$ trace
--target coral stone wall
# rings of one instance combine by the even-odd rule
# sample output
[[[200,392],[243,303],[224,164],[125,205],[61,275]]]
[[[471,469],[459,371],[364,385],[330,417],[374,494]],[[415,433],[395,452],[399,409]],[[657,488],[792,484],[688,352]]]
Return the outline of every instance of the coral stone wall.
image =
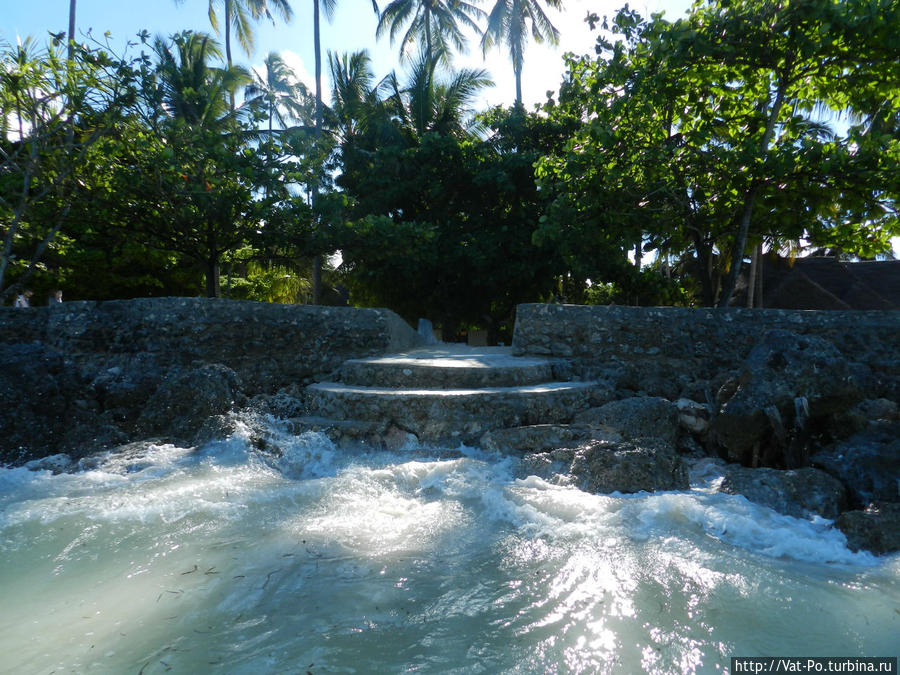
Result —
[[[345,359],[403,350],[418,343],[417,333],[390,310],[288,305],[200,298],[157,298],[98,302],[72,302],[54,306],[23,309],[0,308],[0,344],[38,342],[58,352],[83,371],[126,365],[135,355],[151,356],[158,365],[189,365],[197,361],[222,364],[236,371],[249,391],[267,392],[293,384],[302,384],[338,368]]]
[[[516,355],[540,355],[570,359],[585,371],[618,363],[640,363],[644,368],[663,370],[690,368],[699,376],[710,376],[716,371],[735,367],[768,330],[783,329],[802,335],[813,335],[827,339],[849,360],[865,362],[874,369],[883,369],[886,374],[900,375],[900,311],[813,311],[764,309],[595,306],[524,304],[518,307],[512,349]]]

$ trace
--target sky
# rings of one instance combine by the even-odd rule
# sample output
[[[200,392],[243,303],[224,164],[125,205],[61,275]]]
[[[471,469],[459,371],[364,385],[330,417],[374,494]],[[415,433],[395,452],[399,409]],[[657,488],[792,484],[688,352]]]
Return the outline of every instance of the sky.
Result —
[[[118,51],[143,28],[152,34],[168,35],[186,29],[212,32],[207,12],[209,0],[145,0],[141,2],[133,0],[77,0],[77,32],[82,43],[89,29],[94,37],[102,40],[106,31],[111,31],[114,49]],[[563,0],[564,11],[546,10],[561,34],[560,46],[530,44],[525,57],[523,76],[523,99],[528,109],[544,101],[548,90],[557,91],[564,71],[563,54],[570,51],[579,54],[593,53],[596,34],[589,30],[584,18],[589,10],[601,16],[613,14],[626,0]],[[395,70],[402,74],[403,67],[398,58],[399,44],[391,45],[387,34],[376,41],[375,32],[377,21],[370,0],[337,0],[337,10],[331,23],[322,21],[323,64],[328,50],[340,53],[367,49],[372,58],[374,71],[378,79]],[[263,21],[257,24],[255,52],[248,58],[233,39],[232,50],[235,62],[248,67],[258,67],[271,50],[280,53],[312,90],[314,66],[312,0],[291,0],[294,16],[291,23]],[[15,44],[17,38],[31,35],[41,39],[49,32],[65,32],[68,25],[68,0],[0,0],[0,42]],[[484,59],[476,37],[471,35],[469,53],[456,56],[455,67],[485,68],[490,74],[496,85],[482,94],[478,109],[498,104],[509,105],[514,101],[514,79],[506,50],[494,48]],[[645,14],[662,10],[670,21],[680,16],[690,7],[690,0],[638,0],[630,5]],[[330,91],[327,67],[323,66],[323,89]],[[482,0],[482,9],[489,10],[491,0]],[[221,20],[223,2],[219,1],[220,27],[225,23]]]

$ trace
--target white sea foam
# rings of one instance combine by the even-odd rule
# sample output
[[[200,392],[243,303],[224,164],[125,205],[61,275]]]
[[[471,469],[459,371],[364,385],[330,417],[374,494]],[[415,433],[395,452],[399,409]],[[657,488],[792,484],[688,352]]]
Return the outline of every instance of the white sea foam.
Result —
[[[238,426],[232,436],[197,448],[151,445],[127,456],[104,456],[77,475],[15,469],[0,470],[0,573],[4,589],[4,612],[0,620],[0,650],[13,672],[77,671],[120,672],[233,672],[284,671],[314,662],[313,672],[367,667],[377,671],[592,672],[713,672],[734,653],[886,652],[895,647],[900,559],[851,553],[828,521],[788,518],[739,497],[710,493],[701,479],[693,491],[630,495],[594,495],[524,473],[518,461],[471,448],[430,448],[411,445],[398,452],[338,449],[322,434],[289,435],[278,425],[263,429]],[[265,432],[268,451],[253,450],[255,433]]]

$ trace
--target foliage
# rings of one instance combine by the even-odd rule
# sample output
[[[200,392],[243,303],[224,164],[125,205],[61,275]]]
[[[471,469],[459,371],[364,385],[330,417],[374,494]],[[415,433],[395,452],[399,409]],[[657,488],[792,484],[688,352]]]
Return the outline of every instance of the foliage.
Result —
[[[558,102],[549,102],[544,111],[556,119],[581,123],[563,152],[542,159],[538,171],[541,187],[556,196],[537,239],[559,247],[577,274],[598,281],[613,278],[625,268],[625,254],[636,247],[693,259],[692,272],[700,281],[704,304],[727,304],[744,254],[759,243],[788,239],[839,240],[842,248],[863,251],[884,248],[891,234],[898,232],[896,162],[898,137],[883,130],[895,129],[900,90],[900,48],[892,37],[900,27],[900,8],[887,0],[837,2],[833,0],[781,3],[761,0],[696,4],[689,17],[670,23],[657,14],[648,21],[626,8],[602,26],[614,35],[597,39],[598,58],[571,56]],[[850,110],[857,120],[842,137],[822,117],[827,110]]]
[[[484,16],[484,12],[473,3],[462,0],[391,0],[381,12],[376,32],[379,37],[388,31],[392,43],[407,24],[408,26],[401,41],[401,57],[411,55],[411,47],[418,45],[419,58],[429,59],[436,58],[449,63],[451,48],[464,51],[466,42],[461,26],[478,31],[476,20]]]
[[[516,103],[522,105],[521,75],[524,63],[524,52],[528,37],[528,23],[531,23],[531,37],[538,43],[542,43],[545,39],[554,45],[559,43],[559,32],[552,24],[537,0],[496,0],[487,18],[487,23],[482,36],[482,48],[485,53],[493,46],[503,43],[508,47],[516,84]],[[547,4],[557,10],[562,9],[562,0],[548,0]]]
[[[40,270],[45,253],[69,221],[70,205],[85,193],[84,172],[105,161],[97,146],[121,116],[122,107],[134,96],[134,85],[127,66],[113,60],[104,52],[72,44],[66,57],[59,37],[44,49],[30,39],[17,46],[0,46],[0,224],[4,246],[0,260],[0,292],[5,296],[28,283],[31,276]]]
[[[345,277],[355,303],[388,305],[411,320],[423,315],[440,324],[446,339],[451,339],[461,325],[481,325],[494,333],[509,320],[516,304],[550,292],[559,262],[551,250],[532,245],[542,200],[535,187],[532,164],[541,151],[538,142],[553,135],[540,130],[546,122],[517,108],[507,111],[495,109],[481,121],[494,132],[487,140],[428,131],[422,135],[364,150],[357,142],[343,146],[345,172],[338,181],[350,198],[349,220],[338,239],[343,253]]]

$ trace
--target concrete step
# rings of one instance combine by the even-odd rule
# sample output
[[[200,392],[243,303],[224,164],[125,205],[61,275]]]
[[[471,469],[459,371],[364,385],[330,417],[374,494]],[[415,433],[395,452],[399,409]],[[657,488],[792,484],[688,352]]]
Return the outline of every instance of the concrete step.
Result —
[[[476,440],[486,431],[507,427],[546,423],[561,423],[570,421],[575,414],[590,407],[599,395],[604,395],[593,382],[554,382],[504,387],[456,388],[403,388],[377,387],[325,382],[311,385],[306,390],[310,414],[333,419],[374,421],[394,425],[427,441],[454,439],[464,442]]]
[[[340,381],[346,384],[380,388],[474,389],[489,387],[510,387],[539,384],[553,379],[553,361],[540,358],[513,357],[509,348],[497,347],[470,348],[466,346],[446,345],[386,356],[351,360],[344,363],[340,372]]]

